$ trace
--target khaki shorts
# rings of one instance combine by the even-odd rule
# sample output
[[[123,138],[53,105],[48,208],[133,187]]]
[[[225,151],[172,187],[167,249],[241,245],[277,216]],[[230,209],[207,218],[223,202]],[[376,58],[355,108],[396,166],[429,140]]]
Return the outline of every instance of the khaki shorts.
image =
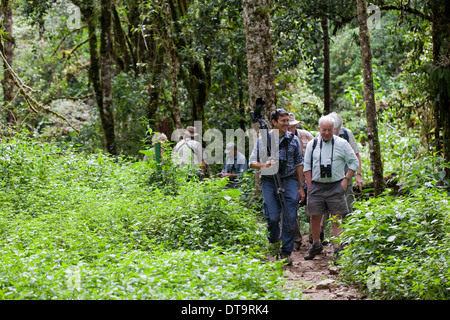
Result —
[[[340,181],[335,182],[331,183],[321,183],[313,181],[309,189],[308,187],[307,208],[306,213],[308,216],[317,215],[330,214],[332,215],[339,214],[343,215],[349,212],[345,195],[345,191],[342,187]]]

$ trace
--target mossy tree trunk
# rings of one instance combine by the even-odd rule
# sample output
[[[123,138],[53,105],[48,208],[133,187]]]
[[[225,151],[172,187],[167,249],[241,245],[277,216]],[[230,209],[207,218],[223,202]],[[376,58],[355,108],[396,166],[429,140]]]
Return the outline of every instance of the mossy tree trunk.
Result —
[[[368,17],[366,0],[357,0],[357,12],[359,28],[360,47],[363,69],[364,96],[366,108],[367,132],[372,173],[372,177],[374,185],[374,193],[376,197],[384,191],[383,171],[380,146],[378,134],[377,119],[377,115],[375,101],[373,81],[372,58],[372,54],[370,44],[370,36],[367,24]]]
[[[445,0],[437,0],[431,2],[432,22],[433,63],[434,68],[431,74],[432,98],[434,99],[435,129],[436,147],[437,151],[442,153],[446,161],[450,163],[450,2]],[[447,169],[447,177],[450,177],[450,169]],[[443,134],[441,139],[440,131]]]
[[[270,112],[276,108],[276,99],[275,80],[272,45],[271,42],[270,19],[269,13],[270,9],[268,0],[243,0],[244,27],[246,39],[249,95],[250,104],[254,110],[256,98],[263,98],[266,103],[265,112],[266,119],[269,120]]]
[[[246,42],[249,93],[250,105],[254,111],[257,99],[261,98],[266,102],[263,116],[268,123],[270,119],[270,114],[276,107],[276,98],[275,79],[270,26],[270,18],[269,13],[270,9],[269,0],[243,0],[244,27]],[[255,193],[258,194],[262,193],[258,174],[255,174]],[[258,132],[259,127],[259,123],[253,123],[253,129]]]
[[[103,107],[100,111],[100,116],[104,133],[105,143],[107,151],[111,154],[117,154],[114,128],[115,130],[113,112],[112,88],[111,55],[112,50],[111,37],[111,15],[112,5],[111,0],[101,0],[101,15],[100,19],[101,29],[100,54],[101,68],[101,75],[102,93]]]
[[[14,83],[13,76],[8,67],[12,67],[14,56],[13,20],[13,17],[10,0],[2,0],[0,6],[0,14],[3,18],[1,29],[3,32],[0,43],[0,49],[6,60],[3,64],[3,77],[2,81],[3,95],[3,106],[6,110],[6,121],[10,124],[15,124],[16,120],[12,104],[14,97]]]

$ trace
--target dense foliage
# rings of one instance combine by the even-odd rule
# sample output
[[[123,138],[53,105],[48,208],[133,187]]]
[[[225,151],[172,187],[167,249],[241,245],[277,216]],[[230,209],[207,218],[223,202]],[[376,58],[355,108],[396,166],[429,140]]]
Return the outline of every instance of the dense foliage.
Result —
[[[417,129],[407,127],[407,123],[402,119],[398,119],[395,114],[385,112],[380,118],[380,141],[382,146],[386,180],[389,186],[383,195],[377,198],[368,198],[372,188],[366,188],[354,206],[355,211],[345,221],[342,239],[345,248],[341,262],[343,276],[348,280],[359,285],[371,296],[378,299],[448,299],[450,295],[450,244],[448,238],[450,227],[449,179],[445,179],[445,162],[427,151],[419,142]],[[370,182],[370,171],[367,146],[363,146],[361,152],[366,185]]]
[[[343,239],[346,244],[346,249],[342,261],[344,267],[343,274],[349,279],[359,284],[375,297],[386,299],[437,299],[448,300],[450,296],[450,242],[448,237],[450,230],[450,205],[448,196],[430,188],[422,188],[415,191],[410,195],[402,197],[386,196],[381,198],[368,200],[356,205],[356,209],[345,225],[346,230]]]
[[[178,168],[178,179],[185,179],[175,194],[163,193],[149,180],[156,167],[154,161],[133,163],[126,159],[114,158],[101,154],[85,155],[67,146],[59,147],[55,144],[41,143],[33,139],[17,137],[3,142],[0,149],[1,186],[0,191],[0,299],[271,299],[300,297],[296,289],[287,295],[282,290],[281,264],[265,262],[263,256],[267,249],[264,225],[259,220],[254,211],[243,206],[235,193],[222,191],[223,181],[199,181],[188,177],[188,172]]]

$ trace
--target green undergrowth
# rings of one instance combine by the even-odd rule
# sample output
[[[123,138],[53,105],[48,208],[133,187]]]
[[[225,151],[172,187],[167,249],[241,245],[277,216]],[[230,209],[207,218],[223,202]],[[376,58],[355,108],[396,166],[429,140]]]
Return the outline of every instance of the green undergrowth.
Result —
[[[258,219],[257,212],[240,202],[238,192],[223,190],[225,181],[195,178],[191,171],[173,167],[167,160],[160,173],[154,161],[138,162],[99,153],[87,155],[67,146],[62,147],[25,138],[17,138],[1,142],[0,152],[0,299],[286,299],[297,299],[302,295],[295,291],[285,292],[280,262],[267,262],[264,257],[268,250],[264,224]]]
[[[411,192],[408,196],[395,197],[388,195],[375,199],[371,199],[354,206],[355,210],[347,221],[344,227],[343,241],[346,245],[342,260],[343,274],[349,280],[357,283],[374,297],[382,299],[429,299],[446,300],[450,299],[450,207],[449,198],[445,191],[440,191],[435,188],[424,187]]]

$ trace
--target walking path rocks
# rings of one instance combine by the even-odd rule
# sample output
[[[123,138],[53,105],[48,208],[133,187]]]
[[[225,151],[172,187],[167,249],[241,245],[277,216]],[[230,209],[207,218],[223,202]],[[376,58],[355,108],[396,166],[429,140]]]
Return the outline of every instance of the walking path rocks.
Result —
[[[331,263],[333,252],[333,248],[328,245],[324,245],[324,250],[312,260],[305,260],[303,257],[308,250],[310,245],[307,236],[303,236],[303,242],[300,251],[294,251],[291,256],[293,262],[292,266],[284,266],[285,276],[289,286],[302,286],[303,295],[304,300],[365,300],[369,298],[360,293],[357,287],[348,285],[339,280],[339,267]]]

